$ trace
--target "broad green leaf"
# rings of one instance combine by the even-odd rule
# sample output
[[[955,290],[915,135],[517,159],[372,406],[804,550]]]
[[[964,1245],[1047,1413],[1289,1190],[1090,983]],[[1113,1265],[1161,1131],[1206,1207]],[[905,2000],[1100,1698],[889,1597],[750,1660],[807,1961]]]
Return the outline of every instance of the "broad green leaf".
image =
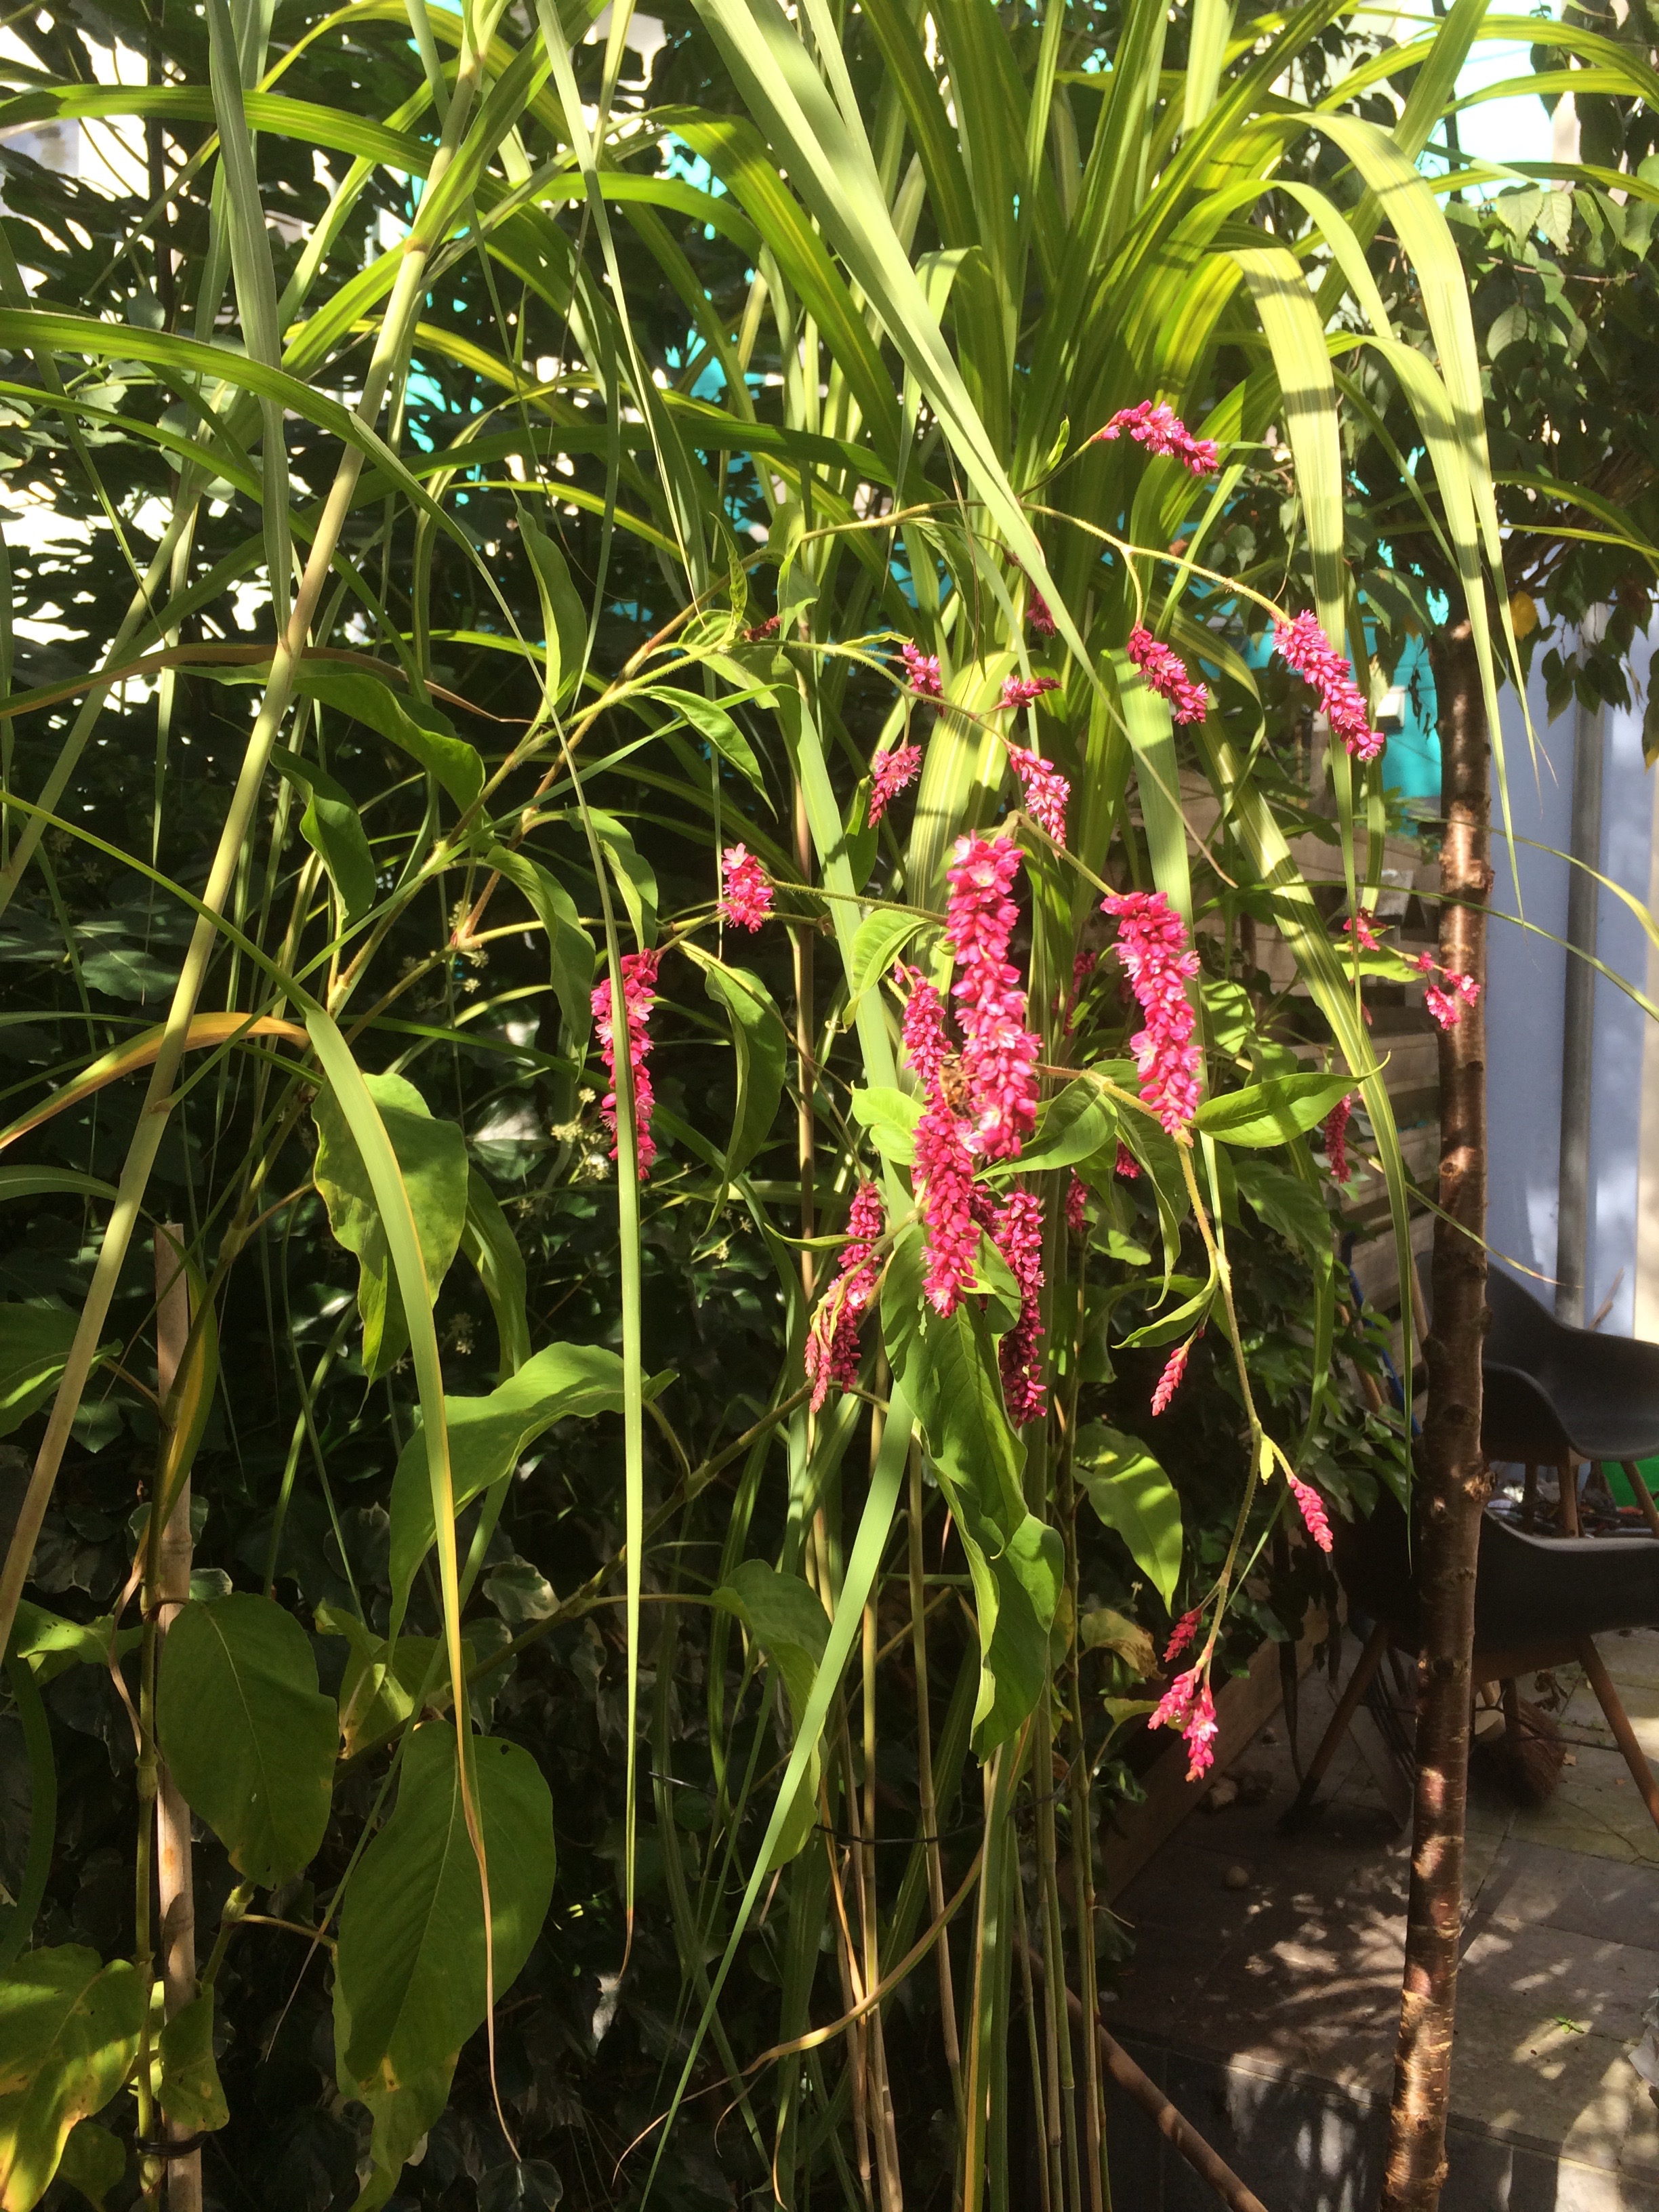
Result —
[[[1115,1153],[1118,1124],[1117,1110],[1097,1085],[1082,1078],[1070,1082],[1044,1109],[1036,1131],[1011,1169],[1012,1172],[1027,1173],[1071,1166],[1112,1146]]]
[[[215,2000],[210,1989],[183,2006],[164,2027],[159,2039],[162,2107],[167,2118],[191,2132],[211,2132],[228,2125],[230,2116],[214,2055]]]
[[[1334,1075],[1311,1073],[1279,1077],[1204,1101],[1199,1109],[1194,1126],[1201,1133],[1233,1146],[1261,1147],[1282,1145],[1324,1121],[1334,1106],[1354,1089],[1354,1079],[1346,1072]]]
[[[26,1600],[18,1607],[9,1650],[27,1663],[38,1683],[44,1685],[72,1665],[84,1663],[102,1667],[109,1663],[112,1619],[106,1614],[85,1624],[58,1617]],[[119,1658],[139,1642],[143,1631],[133,1628],[120,1631],[114,1638],[114,1655]]]
[[[345,1890],[340,1918],[334,1996],[337,2057],[343,2081],[405,2086],[449,2065],[483,2020],[486,2008],[484,1923],[479,1867],[465,1825],[453,1729],[437,1722],[417,1728],[407,1743],[392,1817],[369,1845]],[[489,1874],[494,1995],[498,2003],[520,1972],[546,1917],[556,1874],[552,1808],[548,1787],[529,1754],[517,1745],[485,1736],[472,1743],[477,1801]]]
[[[320,768],[282,746],[272,746],[272,764],[307,794],[307,802],[301,818],[301,833],[321,859],[340,898],[348,923],[355,922],[374,905],[377,872],[357,809],[343,788]]]
[[[0,1304],[0,1437],[10,1433],[52,1394],[66,1362],[78,1323],[78,1315],[70,1309],[54,1304]]]
[[[387,1372],[408,1343],[408,1327],[373,1190],[360,1151],[329,1088],[317,1094],[313,1110],[319,1139],[314,1176],[336,1239],[357,1256],[360,1267],[358,1304],[362,1320],[364,1369],[372,1379]],[[464,1136],[453,1123],[433,1117],[416,1087],[399,1076],[365,1075],[363,1081],[381,1116],[410,1200],[429,1296],[433,1304],[459,1246],[465,1217],[468,1170]]]
[[[1073,1470],[1101,1520],[1122,1538],[1137,1565],[1147,1577],[1168,1607],[1173,1601],[1182,1566],[1182,1529],[1180,1504],[1170,1479],[1152,1453],[1139,1441],[1097,1421],[1087,1425],[1078,1437]]]
[[[126,2147],[117,2136],[93,2119],[82,2119],[73,2128],[66,2142],[58,2171],[58,2179],[70,2185],[101,2212],[106,2197],[125,2177],[128,2160]]]
[[[436,709],[390,687],[364,672],[309,658],[300,665],[294,689],[366,725],[418,761],[463,811],[470,809],[481,795],[484,779],[483,764],[475,747],[458,737],[451,722]]]
[[[1112,1650],[1134,1668],[1137,1679],[1150,1680],[1158,1667],[1158,1650],[1146,1630],[1113,1608],[1104,1607],[1085,1613],[1079,1623],[1079,1647],[1085,1650],[1103,1648]]]
[[[495,1319],[500,1352],[500,1380],[506,1381],[530,1358],[530,1336],[526,1305],[526,1273],[523,1255],[493,1191],[476,1168],[468,1170],[467,1206],[460,1246],[478,1273]]]
[[[871,1132],[872,1138],[886,1159],[907,1165],[914,1159],[914,1133],[925,1109],[920,1097],[890,1086],[872,1085],[854,1091],[849,1103],[854,1118]]]
[[[714,1603],[738,1617],[782,1679],[793,1729],[798,1731],[807,1707],[829,1636],[830,1622],[820,1601],[799,1577],[776,1571],[763,1559],[746,1559],[714,1594]],[[808,1839],[816,1818],[820,1762],[816,1752],[800,1781],[790,1817],[770,1863],[780,1866],[798,1853]]]
[[[1317,1188],[1269,1162],[1249,1158],[1237,1164],[1237,1188],[1264,1221],[1310,1261],[1329,1263],[1333,1250],[1333,1223]]]
[[[919,931],[927,925],[923,918],[884,907],[870,913],[860,925],[853,940],[848,1004],[843,1017],[843,1028],[851,1028],[857,1006],[866,993],[890,972],[900,953]]]
[[[56,2174],[70,2133],[80,2121],[101,2110],[123,2086],[137,2057],[145,1999],[143,1983],[133,1965],[121,1959],[106,1966],[95,1952],[76,1945],[27,1953],[0,1982],[0,2212],[31,2212]]]
[[[489,846],[483,857],[485,865],[495,870],[523,893],[545,929],[553,988],[559,1002],[564,1029],[571,1038],[586,1040],[591,1027],[591,991],[598,957],[593,941],[582,925],[574,900],[546,868],[523,852],[511,853],[499,844]]]
[[[446,1401],[455,1511],[507,1477],[534,1438],[556,1419],[622,1411],[623,1395],[623,1364],[617,1354],[602,1346],[556,1344],[536,1354],[486,1398],[449,1395]],[[390,1502],[391,1536],[392,1628],[395,1635],[404,1614],[410,1588],[435,1534],[423,1436],[418,1426],[402,1447],[394,1476]]]
[[[672,707],[696,732],[770,802],[764,774],[750,743],[726,708],[703,696],[678,688],[657,685],[644,695]]]
[[[235,1593],[213,1601],[186,1604],[168,1631],[158,1672],[157,1723],[161,1749],[182,1796],[223,1841],[234,1866],[249,1881],[270,1886],[298,1875],[314,1856],[327,1826],[338,1729],[335,1703],[319,1691],[313,1645],[301,1626],[274,1600]]]
[[[431,1679],[444,1686],[447,1680],[441,1668],[434,1676],[433,1662],[442,1648],[434,1638],[400,1635],[394,1644],[374,1633],[356,1615],[325,1602],[317,1608],[316,1625],[319,1633],[343,1638],[350,1646],[339,1686],[339,1726],[343,1757],[350,1758],[368,1746],[382,1741],[415,1712],[416,1700]],[[463,1638],[463,1648],[470,1667],[477,1656],[472,1639]]]
[[[702,957],[708,996],[725,1007],[729,1018],[736,1065],[736,1107],[725,1164],[728,1181],[746,1167],[763,1146],[773,1128],[786,1078],[788,1042],[782,1018],[766,985],[752,970]]]

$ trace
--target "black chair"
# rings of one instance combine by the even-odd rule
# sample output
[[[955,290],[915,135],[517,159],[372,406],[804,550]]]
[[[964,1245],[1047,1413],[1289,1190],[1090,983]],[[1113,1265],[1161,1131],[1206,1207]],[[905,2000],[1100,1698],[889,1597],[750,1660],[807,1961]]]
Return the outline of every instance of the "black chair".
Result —
[[[1659,1829],[1659,1789],[1593,1639],[1621,1629],[1659,1626],[1659,1546],[1645,1536],[1584,1539],[1528,1534],[1489,1511],[1482,1518],[1476,1588],[1473,1683],[1501,1682],[1507,1723],[1517,1726],[1519,1676],[1575,1661],[1582,1665],[1656,1826]],[[1420,1638],[1420,1617],[1407,1515],[1390,1494],[1364,1522],[1337,1522],[1334,1563],[1352,1609],[1374,1621],[1363,1652],[1282,1824],[1288,1828],[1302,1825],[1312,1812],[1316,1790],[1386,1654],[1392,1649],[1415,1656]]]

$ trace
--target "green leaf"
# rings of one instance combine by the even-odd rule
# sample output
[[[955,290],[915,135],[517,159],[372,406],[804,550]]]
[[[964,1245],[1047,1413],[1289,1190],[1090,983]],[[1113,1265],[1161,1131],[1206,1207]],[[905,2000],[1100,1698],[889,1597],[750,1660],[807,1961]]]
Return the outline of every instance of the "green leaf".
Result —
[[[1333,1259],[1332,1219],[1317,1187],[1266,1161],[1249,1159],[1239,1163],[1236,1170],[1238,1190],[1249,1202],[1265,1224],[1280,1235],[1291,1248],[1314,1263],[1328,1265]]]
[[[1074,1465],[1076,1474],[1102,1522],[1122,1538],[1136,1564],[1169,1607],[1173,1601],[1182,1566],[1182,1528],[1179,1500],[1167,1474],[1145,1444],[1097,1421],[1084,1428],[1078,1438]]]
[[[73,2128],[67,2140],[58,2171],[58,2179],[70,2185],[102,2212],[106,2197],[125,2178],[128,2164],[126,2148],[117,2136],[92,2119],[82,2119]]]
[[[1345,1073],[1335,1074],[1310,1073],[1280,1077],[1203,1102],[1194,1120],[1194,1127],[1204,1134],[1231,1146],[1262,1147],[1281,1145],[1321,1123],[1341,1098],[1354,1089],[1354,1078]]]
[[[907,1165],[914,1160],[914,1132],[924,1112],[923,1101],[895,1087],[871,1085],[852,1093],[850,1103],[854,1118],[869,1129],[878,1148],[887,1159]]]
[[[547,869],[522,852],[512,853],[495,843],[484,854],[484,865],[498,872],[523,893],[545,929],[552,986],[558,1000],[564,1028],[570,1038],[586,1040],[592,1024],[590,997],[597,957],[593,939],[581,925],[574,901]]]
[[[420,763],[463,811],[470,809],[480,797],[484,781],[483,763],[475,747],[457,737],[453,726],[440,711],[410,696],[401,695],[365,672],[308,659],[301,664],[294,680],[296,692],[316,699],[368,726]]]
[[[106,2105],[125,2082],[137,2057],[145,2001],[144,1984],[134,1966],[124,1959],[106,1966],[95,1952],[77,1945],[27,1953],[0,1983],[0,2207],[6,2212],[31,2212],[56,2173],[68,2138],[76,2124]]]
[[[392,1816],[369,1845],[345,1890],[340,1920],[334,1998],[337,2057],[343,2084],[398,2086],[448,2066],[486,2016],[484,1926],[479,1868],[465,1824],[453,1729],[434,1722],[417,1728],[407,1744]],[[547,1915],[556,1866],[550,1795],[531,1755],[516,1745],[486,1736],[473,1741],[477,1796],[489,1872],[494,1993],[498,2003],[523,1967]]]
[[[338,1728],[335,1701],[319,1692],[313,1644],[300,1624],[272,1599],[234,1593],[213,1601],[186,1604],[167,1632],[158,1672],[157,1717],[160,1747],[182,1795],[223,1842],[237,1870],[253,1882],[270,1886],[297,1875],[314,1856],[327,1826]]]
[[[95,1177],[76,1170],[47,1167],[18,1166],[0,1168],[0,1203],[40,1195],[61,1194],[92,1196],[111,1200],[117,1195],[115,1187]]]
[[[467,1184],[467,1210],[461,1238],[462,1249],[477,1272],[495,1318],[500,1352],[500,1380],[506,1381],[530,1358],[530,1337],[526,1303],[526,1273],[523,1255],[494,1192],[476,1168],[470,1168]]]
[[[360,1266],[358,1303],[363,1325],[363,1360],[366,1372],[373,1380],[387,1372],[409,1340],[401,1294],[392,1277],[380,1215],[361,1153],[330,1089],[319,1091],[313,1108],[319,1139],[314,1176],[336,1239],[357,1256]],[[464,1136],[453,1123],[433,1117],[416,1087],[397,1075],[365,1075],[363,1082],[380,1115],[411,1202],[428,1291],[433,1303],[459,1248],[466,1208],[468,1168]]]
[[[357,809],[344,789],[320,768],[282,746],[272,746],[271,760],[283,774],[309,795],[300,824],[302,836],[321,859],[340,898],[349,924],[355,921],[374,905],[377,872]]]
[[[671,706],[696,732],[770,802],[763,771],[748,740],[727,711],[705,696],[674,687],[653,686],[646,696]]]
[[[510,1378],[483,1399],[450,1395],[446,1399],[454,1505],[458,1515],[470,1501],[507,1477],[532,1440],[556,1420],[623,1410],[623,1363],[617,1354],[602,1346],[556,1344],[529,1358]],[[403,1619],[414,1577],[435,1536],[423,1433],[417,1426],[399,1453],[390,1499],[392,1626],[394,1635]]]
[[[805,1713],[828,1639],[830,1621],[819,1600],[801,1577],[776,1571],[765,1561],[754,1559],[744,1561],[714,1594],[714,1603],[738,1617],[782,1680],[792,1723],[791,1745]],[[770,1865],[781,1865],[798,1854],[809,1838],[816,1818],[820,1761],[816,1751],[802,1778]]]
[[[1070,1082],[1046,1107],[1034,1134],[1012,1167],[1016,1173],[1042,1171],[1073,1165],[1111,1146],[1115,1156],[1118,1124],[1116,1109],[1095,1085],[1082,1078]]]
[[[167,2119],[190,2132],[213,2132],[227,2125],[230,2117],[214,2056],[214,1996],[210,1989],[183,2006],[164,2027],[159,2039],[162,2109]]]
[[[10,1433],[52,1394],[65,1364],[78,1324],[78,1315],[66,1307],[46,1304],[0,1304],[0,1437]]]
[[[786,1078],[788,1040],[782,1017],[764,983],[752,970],[702,957],[708,996],[725,1007],[729,1018],[737,1069],[736,1106],[724,1170],[728,1181],[742,1170],[758,1152],[773,1128]]]
[[[15,1656],[27,1662],[37,1681],[43,1685],[78,1662],[106,1667],[110,1657],[112,1618],[106,1614],[85,1624],[61,1618],[27,1601],[21,1601],[17,1609],[10,1648]],[[122,1656],[141,1640],[142,1631],[135,1628],[120,1631],[114,1638],[115,1656]]]
[[[520,532],[534,572],[542,609],[546,654],[546,696],[555,704],[574,690],[587,649],[588,622],[562,550],[521,505],[518,515]]]
[[[842,1018],[843,1029],[851,1029],[856,1008],[866,992],[888,973],[909,940],[927,924],[923,917],[883,907],[868,915],[859,926],[852,945],[848,1002]]]
[[[138,946],[119,946],[88,954],[81,963],[81,974],[89,988],[125,1000],[143,1000],[170,994],[177,980],[178,969]]]
[[[658,887],[654,872],[635,847],[630,833],[613,815],[592,808],[588,814],[640,946],[647,949],[654,944],[657,932]]]

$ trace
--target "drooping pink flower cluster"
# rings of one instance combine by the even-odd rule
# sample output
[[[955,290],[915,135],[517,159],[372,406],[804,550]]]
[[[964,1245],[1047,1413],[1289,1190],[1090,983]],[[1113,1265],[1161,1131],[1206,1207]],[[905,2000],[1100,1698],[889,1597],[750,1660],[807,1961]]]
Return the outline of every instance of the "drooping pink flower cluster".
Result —
[[[653,1043],[648,1030],[648,1014],[654,995],[660,956],[655,950],[622,955],[621,966],[634,1103],[634,1115],[639,1178],[645,1180],[658,1154],[650,1127],[654,1098],[647,1060]],[[602,1116],[615,1137],[617,1132],[613,996],[609,979],[592,988],[591,1004],[605,1070],[613,1087],[601,1101]],[[611,1158],[618,1158],[618,1145],[613,1141]]]
[[[780,628],[780,617],[775,613],[760,623],[745,629],[742,635],[742,641],[746,644],[753,644],[769,641],[776,636]]]
[[[1040,1306],[1044,1281],[1042,1261],[1042,1209],[1041,1201],[1029,1191],[1016,1190],[995,1215],[991,1230],[992,1240],[1020,1287],[1022,1303],[1018,1322],[1000,1340],[1000,1362],[1006,1405],[1011,1423],[1017,1429],[1042,1416],[1048,1406],[1038,1345],[1043,1333]]]
[[[1192,1644],[1202,1619],[1202,1608],[1194,1608],[1186,1613],[1175,1624],[1163,1655],[1163,1663],[1167,1667]]]
[[[1329,1171],[1334,1181],[1340,1186],[1347,1183],[1350,1170],[1346,1146],[1346,1130],[1354,1104],[1353,1096],[1350,1094],[1340,1101],[1328,1116],[1324,1125],[1324,1138]]]
[[[1128,656],[1139,670],[1150,688],[1171,703],[1174,720],[1179,724],[1203,722],[1206,713],[1206,689],[1190,677],[1183,662],[1172,649],[1155,638],[1139,623],[1132,631],[1127,647]]]
[[[1046,639],[1055,635],[1056,627],[1052,612],[1042,593],[1033,586],[1029,592],[1025,617],[1033,633],[1040,638]]]
[[[1343,923],[1343,934],[1352,938],[1360,950],[1365,951],[1376,951],[1382,949],[1381,942],[1373,927],[1376,916],[1373,909],[1363,908]]]
[[[1167,1362],[1152,1397],[1151,1410],[1154,1416],[1160,1415],[1166,1410],[1182,1379],[1191,1351],[1191,1340],[1176,1347]]]
[[[943,696],[939,656],[924,654],[914,642],[907,641],[901,646],[900,653],[907,684],[920,697],[938,698]]]
[[[1027,814],[1057,845],[1064,847],[1066,832],[1066,811],[1070,790],[1069,780],[1032,750],[1012,746],[1007,747],[1009,762],[1021,785]]]
[[[1319,1548],[1328,1554],[1333,1549],[1333,1537],[1326,1510],[1319,1493],[1311,1486],[1291,1474],[1287,1480],[1310,1535]]]
[[[1141,1171],[1139,1164],[1127,1146],[1120,1139],[1114,1170],[1115,1177],[1127,1181],[1139,1180]]]
[[[914,781],[921,766],[922,754],[919,745],[905,744],[877,756],[872,767],[872,784],[867,818],[868,826],[873,827],[880,822],[889,804]]]
[[[976,1214],[973,1158],[968,1148],[966,1127],[948,1096],[945,1073],[954,1057],[939,993],[926,978],[900,963],[896,975],[909,988],[902,1030],[907,1058],[927,1092],[927,1106],[915,1133],[914,1176],[918,1209],[927,1236],[927,1267],[923,1290],[936,1310],[947,1316],[955,1311],[975,1273],[980,1225]]]
[[[1431,981],[1425,989],[1425,1006],[1441,1030],[1449,1031],[1459,1026],[1464,1006],[1474,1006],[1480,998],[1482,986],[1472,975],[1442,968],[1426,950],[1419,955],[1415,965],[1425,976],[1439,975],[1446,988]]]
[[[726,848],[722,854],[723,895],[720,908],[720,919],[751,932],[757,932],[772,913],[775,889],[761,862],[740,843]]]
[[[1176,1729],[1187,1742],[1188,1758],[1188,1781],[1198,1781],[1213,1763],[1213,1741],[1218,1730],[1212,1697],[1207,1680],[1200,1680],[1200,1668],[1197,1667],[1176,1677],[1151,1717],[1147,1726]]]
[[[958,838],[949,870],[946,936],[955,955],[956,973],[951,989],[963,1038],[963,1065],[972,1122],[971,1149],[987,1161],[1015,1157],[1036,1124],[1039,1083],[1036,1069],[1041,1040],[1025,1026],[1027,1000],[1015,967],[1006,957],[1018,911],[1009,892],[1023,857],[1014,844],[970,835]]]
[[[1172,1136],[1194,1117],[1198,1107],[1202,1054],[1192,1041],[1195,1018],[1184,987],[1199,971],[1198,954],[1188,947],[1185,927],[1162,892],[1108,893],[1101,906],[1119,922],[1118,955],[1145,1018],[1146,1026],[1129,1040],[1140,1076],[1139,1096]]]
[[[1070,1176],[1065,1201],[1065,1212],[1068,1232],[1080,1237],[1085,1233],[1087,1225],[1086,1214],[1087,1187],[1074,1171]]]
[[[1289,623],[1275,624],[1274,647],[1291,668],[1314,689],[1334,732],[1342,738],[1349,754],[1364,763],[1376,759],[1383,750],[1385,738],[1370,725],[1366,704],[1355,683],[1352,663],[1330,643],[1314,612],[1304,611]]]
[[[1059,679],[1048,676],[1024,678],[1010,676],[1005,678],[998,704],[998,711],[1023,708],[1042,696],[1060,688]]]
[[[860,1328],[880,1276],[873,1255],[885,1228],[885,1214],[879,1190],[874,1182],[863,1182],[855,1194],[848,1220],[848,1241],[841,1255],[837,1277],[819,1304],[810,1327],[805,1353],[805,1374],[812,1386],[811,1411],[820,1410],[830,1388],[847,1389],[856,1382],[860,1362]]]
[[[1090,440],[1115,441],[1124,431],[1155,454],[1175,456],[1194,475],[1201,477],[1213,473],[1218,465],[1218,451],[1215,441],[1193,435],[1168,404],[1145,400],[1132,407],[1120,410]]]

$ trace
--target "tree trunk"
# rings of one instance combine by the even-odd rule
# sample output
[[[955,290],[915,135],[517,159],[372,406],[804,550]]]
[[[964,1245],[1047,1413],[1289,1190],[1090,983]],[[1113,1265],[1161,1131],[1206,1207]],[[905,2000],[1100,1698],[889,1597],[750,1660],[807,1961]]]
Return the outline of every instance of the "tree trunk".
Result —
[[[1422,1647],[1418,1668],[1417,1775],[1406,1954],[1382,2212],[1436,2212],[1443,2180],[1457,1961],[1461,1927],[1475,1579],[1480,1520],[1489,1484],[1480,1443],[1482,1344],[1485,1329],[1486,1146],[1485,1006],[1477,1002],[1439,1040],[1441,1152],[1438,1218],[1435,1224],[1426,1414],[1416,1469]],[[1437,640],[1433,659],[1440,709],[1444,817],[1439,957],[1444,969],[1485,982],[1490,739],[1471,629],[1465,620]]]

